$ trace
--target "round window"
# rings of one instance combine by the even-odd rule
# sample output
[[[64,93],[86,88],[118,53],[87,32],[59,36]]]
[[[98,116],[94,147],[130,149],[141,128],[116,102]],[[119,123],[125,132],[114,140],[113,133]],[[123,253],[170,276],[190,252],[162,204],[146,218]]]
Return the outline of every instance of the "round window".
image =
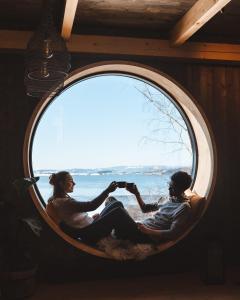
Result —
[[[33,115],[26,135],[24,157],[26,176],[41,176],[36,186],[31,192],[35,203],[45,217],[44,207],[53,190],[48,182],[50,174],[62,170],[69,171],[73,177],[76,184],[72,197],[80,201],[87,201],[93,199],[105,189],[111,181],[135,182],[143,198],[146,203],[158,202],[160,204],[167,201],[169,180],[172,174],[179,170],[187,171],[194,178],[192,190],[205,197],[209,195],[214,172],[213,149],[209,131],[204,119],[191,98],[176,84],[165,76],[141,66],[134,66],[130,64],[109,63],[98,66],[92,66],[77,71],[65,82],[65,86],[61,93],[53,98],[46,98],[40,102]],[[121,200],[132,217],[136,220],[141,220],[147,217],[141,210],[134,196],[122,188],[118,188],[112,195]],[[202,164],[203,159],[209,163],[209,170],[202,176],[204,168]],[[101,205],[94,213],[103,210]]]

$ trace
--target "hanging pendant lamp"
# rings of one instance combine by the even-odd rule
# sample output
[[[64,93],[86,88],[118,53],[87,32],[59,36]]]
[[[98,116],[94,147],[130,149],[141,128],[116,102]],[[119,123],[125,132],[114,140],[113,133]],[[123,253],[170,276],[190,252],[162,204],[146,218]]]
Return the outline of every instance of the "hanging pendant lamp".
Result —
[[[27,95],[34,97],[40,98],[46,94],[55,95],[63,86],[64,81],[70,69],[70,57],[65,43],[61,36],[57,31],[54,25],[52,12],[54,1],[50,0],[44,2],[44,11],[42,20],[39,27],[30,39],[27,46],[26,55],[25,79],[24,79]]]

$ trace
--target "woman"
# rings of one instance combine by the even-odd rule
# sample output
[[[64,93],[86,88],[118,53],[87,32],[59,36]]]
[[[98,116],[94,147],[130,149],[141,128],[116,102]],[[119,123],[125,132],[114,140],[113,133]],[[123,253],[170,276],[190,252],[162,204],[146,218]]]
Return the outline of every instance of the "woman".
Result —
[[[88,211],[93,211],[101,205],[111,192],[115,191],[117,187],[117,182],[113,181],[98,197],[91,201],[81,202],[74,199],[67,194],[73,192],[75,184],[72,177],[69,172],[61,171],[51,175],[49,183],[53,186],[53,196],[49,199],[46,207],[46,211],[53,220],[58,223],[62,230],[74,238],[80,238],[84,241],[90,243],[94,243],[104,237],[108,236],[114,228],[116,237],[123,239],[127,239],[136,242],[149,242],[149,238],[142,234],[138,229],[137,225],[124,208],[122,203],[111,197],[110,197],[108,203],[101,213],[92,217],[88,215]]]

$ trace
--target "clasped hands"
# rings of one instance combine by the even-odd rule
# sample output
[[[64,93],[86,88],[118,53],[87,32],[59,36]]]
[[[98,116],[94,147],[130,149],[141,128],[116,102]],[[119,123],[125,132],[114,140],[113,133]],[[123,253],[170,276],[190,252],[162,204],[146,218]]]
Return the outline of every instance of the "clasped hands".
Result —
[[[124,188],[130,192],[131,193],[135,195],[139,194],[139,192],[135,183],[128,183],[124,181],[118,181],[120,182],[114,181],[113,182],[112,181],[108,187],[107,187],[106,191],[109,193],[113,192],[118,188]]]

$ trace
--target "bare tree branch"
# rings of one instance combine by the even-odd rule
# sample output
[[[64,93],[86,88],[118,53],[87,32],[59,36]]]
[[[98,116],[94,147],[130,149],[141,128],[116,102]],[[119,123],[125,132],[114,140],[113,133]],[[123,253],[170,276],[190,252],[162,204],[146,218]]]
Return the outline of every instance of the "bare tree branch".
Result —
[[[170,144],[178,146],[170,153],[180,151],[184,148],[191,154],[192,150],[190,146],[184,137],[188,133],[188,129],[180,113],[176,113],[177,109],[165,95],[160,93],[152,93],[148,85],[144,83],[144,89],[142,90],[136,86],[136,88],[143,96],[146,99],[147,103],[151,103],[155,107],[162,117],[163,118],[154,118],[148,121],[148,126],[155,127],[154,129],[151,129],[151,136],[145,136],[141,139],[140,143],[147,143],[148,141],[157,143]],[[159,138],[160,133],[165,132],[165,138]],[[166,133],[173,131],[174,136]],[[175,135],[177,139],[173,139]],[[171,138],[171,140],[168,139]]]

